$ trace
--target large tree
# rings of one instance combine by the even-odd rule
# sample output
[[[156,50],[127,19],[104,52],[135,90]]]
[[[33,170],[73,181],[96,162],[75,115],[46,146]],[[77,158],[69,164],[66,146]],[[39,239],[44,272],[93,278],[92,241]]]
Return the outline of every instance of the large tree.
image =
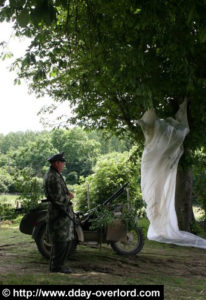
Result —
[[[66,168],[64,172],[68,182],[70,177],[73,177],[72,174],[77,176],[76,182],[79,182],[80,175],[85,177],[92,173],[92,167],[95,163],[98,155],[100,151],[100,144],[93,139],[89,139],[85,131],[79,128],[74,128],[70,130],[54,130],[51,134],[52,142],[59,151],[64,151],[66,159],[69,162],[66,164]]]
[[[100,0],[11,0],[2,2],[2,7],[0,13],[0,21],[12,20],[17,34],[31,37],[31,43],[25,56],[17,61],[20,78],[26,78],[31,88],[37,95],[48,94],[58,101],[68,101],[69,105],[73,107],[76,115],[71,121],[91,127],[108,128],[117,132],[129,131],[136,142],[142,139],[142,135],[135,122],[146,108],[153,106],[161,117],[165,117],[174,113],[185,97],[189,100],[188,115],[189,113],[190,133],[185,142],[185,155],[181,158],[176,197],[178,217],[180,227],[188,230],[192,220],[191,199],[192,173],[191,175],[192,155],[196,149],[201,147],[205,150],[206,138],[204,132],[206,121],[205,113],[206,109],[206,71],[205,67],[206,57],[206,8],[204,0],[142,0],[114,0],[110,1]]]

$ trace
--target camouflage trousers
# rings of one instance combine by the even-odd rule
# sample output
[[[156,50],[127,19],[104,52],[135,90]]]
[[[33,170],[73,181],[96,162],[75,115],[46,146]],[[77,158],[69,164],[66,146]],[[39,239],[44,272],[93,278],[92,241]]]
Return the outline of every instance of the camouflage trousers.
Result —
[[[49,267],[50,271],[56,271],[62,268],[64,264],[66,259],[67,259],[70,246],[71,246],[71,242],[55,242],[52,246],[51,250],[50,259],[50,265]]]
[[[73,223],[74,215],[72,209],[69,213],[69,216],[58,216],[58,213],[56,218],[54,218],[53,213],[54,212],[49,212],[48,219],[48,229],[50,241],[53,243],[58,242],[65,242],[72,241],[74,238],[74,221]]]

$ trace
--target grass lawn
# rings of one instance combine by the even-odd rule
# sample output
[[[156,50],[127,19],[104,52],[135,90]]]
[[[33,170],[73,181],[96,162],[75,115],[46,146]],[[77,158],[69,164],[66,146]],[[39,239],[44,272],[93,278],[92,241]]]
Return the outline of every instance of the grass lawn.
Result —
[[[155,242],[149,241],[146,239],[144,248],[137,256],[131,257],[126,257],[120,256],[114,253],[110,246],[103,244],[101,250],[82,245],[78,247],[76,252],[68,260],[67,265],[72,267],[74,273],[70,275],[62,274],[49,273],[48,268],[48,261],[41,256],[38,252],[35,244],[31,236],[20,233],[18,227],[18,222],[11,225],[1,225],[0,230],[0,285],[13,284],[21,285],[25,284],[40,285],[38,284],[52,285],[56,284],[61,285],[69,285],[74,284],[83,285],[87,284],[114,285],[120,284],[133,285],[164,285],[165,295],[165,299],[206,299],[206,250],[189,247],[183,247]],[[144,227],[146,232],[146,221],[140,221]]]

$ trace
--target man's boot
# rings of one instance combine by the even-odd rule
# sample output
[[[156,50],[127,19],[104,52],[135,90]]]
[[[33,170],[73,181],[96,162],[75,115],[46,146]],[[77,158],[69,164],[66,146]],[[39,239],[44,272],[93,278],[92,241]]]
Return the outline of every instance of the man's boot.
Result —
[[[53,272],[58,272],[68,274],[72,273],[72,270],[69,268],[63,266],[66,259],[68,255],[68,242],[57,242],[52,245],[52,247],[50,257],[50,271]]]

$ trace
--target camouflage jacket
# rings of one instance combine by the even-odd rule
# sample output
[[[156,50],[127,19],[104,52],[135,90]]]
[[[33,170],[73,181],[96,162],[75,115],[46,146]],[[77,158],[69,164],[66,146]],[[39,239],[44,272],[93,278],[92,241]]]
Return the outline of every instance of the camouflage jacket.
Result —
[[[55,168],[51,166],[45,176],[44,181],[44,187],[46,196],[49,201],[48,208],[48,229],[51,241],[53,242],[58,241],[68,241],[74,239],[74,225],[73,218],[74,220],[72,205],[69,198],[68,191],[66,184],[62,176]]]

